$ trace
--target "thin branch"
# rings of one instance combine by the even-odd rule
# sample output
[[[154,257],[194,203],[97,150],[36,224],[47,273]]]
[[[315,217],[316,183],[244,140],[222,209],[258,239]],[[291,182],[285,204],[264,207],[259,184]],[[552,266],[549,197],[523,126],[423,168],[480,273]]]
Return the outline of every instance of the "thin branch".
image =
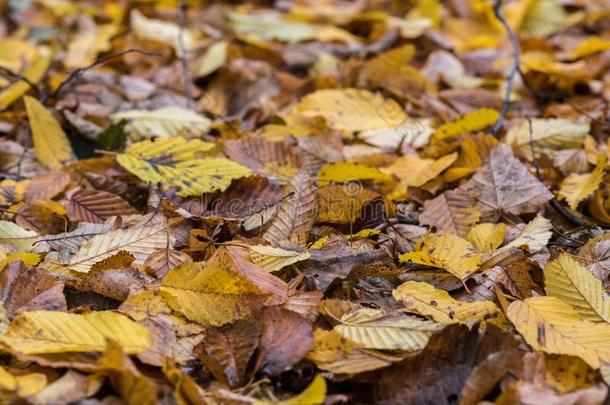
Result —
[[[148,56],[158,57],[163,56],[158,53],[132,48],[119,52],[110,54],[100,58],[89,65],[72,71],[66,79],[62,81],[55,91],[49,96],[42,100],[45,103],[51,100],[58,98],[65,89],[75,80],[81,76],[87,71],[118,57],[131,53],[137,53]]]
[[[11,85],[19,81],[23,81],[26,83],[34,90],[38,93],[40,92],[36,84],[26,77],[6,67],[2,66],[0,66],[0,72],[3,73],[8,76],[15,79],[18,79],[8,85]]]
[[[180,55],[179,57],[182,68],[183,84],[185,95],[187,99],[188,107],[192,109],[194,108],[191,85],[191,78],[189,70],[186,47],[184,41],[184,35],[186,20],[185,13],[186,15],[186,4],[185,0],[181,0],[178,2],[177,11],[178,16],[179,34],[177,40]]]
[[[502,4],[502,0],[494,0],[493,9],[496,18],[503,26],[510,40],[513,50],[513,63],[507,77],[507,83],[499,117],[490,131],[492,135],[496,136],[502,127],[510,107],[510,98],[511,96],[515,78],[519,71],[520,61],[520,48],[519,41],[515,33],[507,22],[501,9]]]

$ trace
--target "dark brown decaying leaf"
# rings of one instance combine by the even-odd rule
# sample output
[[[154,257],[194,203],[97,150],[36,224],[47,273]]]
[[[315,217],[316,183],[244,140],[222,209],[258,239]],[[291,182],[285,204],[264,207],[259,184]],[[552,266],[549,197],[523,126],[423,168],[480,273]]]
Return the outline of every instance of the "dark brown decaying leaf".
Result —
[[[206,329],[206,336],[202,344],[201,353],[201,360],[214,375],[218,380],[231,387],[237,387],[243,384],[246,370],[250,358],[254,352],[258,345],[261,332],[260,326],[256,323],[251,321],[244,320],[219,328],[210,328]]]

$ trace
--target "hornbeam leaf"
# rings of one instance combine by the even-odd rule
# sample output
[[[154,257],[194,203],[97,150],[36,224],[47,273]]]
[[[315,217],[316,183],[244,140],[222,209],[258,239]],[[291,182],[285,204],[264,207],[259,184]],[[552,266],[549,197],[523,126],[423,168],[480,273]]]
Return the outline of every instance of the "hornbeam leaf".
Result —
[[[423,282],[407,281],[396,288],[393,292],[393,297],[405,303],[408,309],[414,311],[419,314],[429,316],[437,322],[444,324],[460,323],[469,324],[473,324],[483,320],[494,315],[499,310],[493,302],[485,300],[481,301],[463,302],[452,298],[446,291],[434,288],[432,285]]]
[[[214,144],[197,140],[187,141],[179,136],[152,141],[143,141],[132,145],[124,153],[117,156],[117,161],[127,170],[137,176],[142,180],[153,183],[160,183],[169,188],[176,187],[178,195],[185,196],[196,195],[217,190],[223,190],[227,188],[232,180],[249,174],[250,170],[226,158],[201,158],[203,153],[212,149]]]
[[[539,350],[552,354],[564,354],[579,357],[589,364],[592,368],[597,369],[604,363],[610,362],[610,323],[596,323],[584,320],[576,310],[556,297],[540,296],[510,303],[507,313],[509,319],[523,336],[528,344],[535,350]]]
[[[148,349],[152,342],[150,334],[145,327],[118,313],[107,311],[99,311],[82,314],[73,314],[55,311],[35,311],[21,313],[11,323],[5,334],[0,337],[0,341],[13,350],[27,354],[105,351],[107,339],[111,339],[118,343],[126,352],[131,354],[140,353]]]

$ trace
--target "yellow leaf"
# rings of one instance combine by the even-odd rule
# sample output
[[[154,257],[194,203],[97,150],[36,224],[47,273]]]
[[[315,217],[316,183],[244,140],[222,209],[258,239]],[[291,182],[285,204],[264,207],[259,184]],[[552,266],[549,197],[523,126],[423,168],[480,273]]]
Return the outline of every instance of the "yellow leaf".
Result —
[[[356,233],[347,235],[345,236],[350,240],[359,240],[369,238],[369,237],[378,235],[382,232],[381,231],[377,229],[362,229]]]
[[[224,65],[227,59],[228,45],[228,41],[220,41],[211,45],[201,57],[195,61],[193,69],[193,76],[196,78],[206,77],[217,70]]]
[[[554,119],[537,119],[531,119],[531,132],[530,129],[530,124],[527,120],[523,120],[520,124],[510,129],[506,136],[506,142],[518,147],[523,155],[532,161],[532,143],[536,153],[545,153],[552,157],[555,150],[578,148],[582,145],[590,129],[590,123],[577,124],[565,119],[554,118]]]
[[[397,287],[393,292],[394,298],[403,302],[406,306],[408,310],[413,311],[421,315],[429,316],[437,322],[443,324],[461,323],[471,325],[475,323],[491,317],[499,311],[493,302],[485,300],[469,302],[465,302],[454,299],[444,290],[437,289],[428,283],[422,282],[408,281]]]
[[[436,160],[432,159],[423,159],[416,156],[404,156],[399,158],[391,165],[385,168],[380,169],[383,173],[396,176],[400,182],[391,195],[395,198],[400,198],[406,191],[407,187],[411,186],[418,187],[423,185],[429,181],[435,179],[437,176],[454,163],[457,157],[457,153],[452,153]]]
[[[610,40],[604,39],[596,36],[592,36],[579,43],[577,47],[569,53],[570,57],[577,59],[608,50],[610,50]]]
[[[82,314],[75,314],[53,311],[35,311],[20,313],[11,323],[5,334],[0,337],[0,342],[5,344],[13,350],[27,354],[101,351],[105,350],[107,339],[114,339],[126,352],[131,354],[140,353],[148,349],[152,342],[150,334],[145,327],[120,314],[109,311],[99,311]]]
[[[38,49],[38,55],[34,60],[21,74],[31,82],[36,83],[41,79],[47,70],[50,64],[52,56],[51,52],[47,47],[39,46]],[[19,80],[7,86],[0,91],[0,110],[3,110],[10,106],[12,103],[20,98],[30,89],[30,85],[23,80]]]
[[[55,170],[59,170],[63,168],[66,163],[74,158],[70,143],[66,135],[60,125],[52,114],[37,100],[29,96],[25,96],[24,99],[28,117],[30,124],[36,157],[41,163],[50,169]]]
[[[0,223],[0,243],[7,243],[13,245],[17,251],[21,251],[26,252],[32,249],[35,241],[39,239],[39,237],[37,233],[33,231],[27,230],[12,222],[2,220]]]
[[[21,261],[25,264],[30,266],[34,266],[39,263],[40,259],[40,255],[36,253],[17,252],[10,254],[5,258],[0,261],[0,269],[4,268],[8,264],[12,262],[17,260]]]
[[[415,263],[440,268],[450,272],[461,280],[465,279],[477,270],[481,260],[481,256],[469,242],[455,235],[428,233],[421,238],[416,244],[414,252],[405,253],[399,257],[401,262],[411,261]]]
[[[262,268],[270,272],[276,271],[290,265],[307,259],[311,256],[310,252],[306,250],[302,251],[294,251],[262,245],[256,245],[252,246],[248,246],[253,263]]]
[[[88,26],[86,29],[76,34],[76,37],[68,45],[67,53],[63,61],[64,65],[69,69],[83,68],[95,62],[99,53],[111,50],[111,38],[116,35],[119,29],[118,25],[111,23],[109,24],[104,24]]]
[[[545,284],[545,289],[548,296],[553,296],[572,306],[580,315],[585,320],[610,322],[610,301],[601,280],[595,277],[592,272],[573,259],[567,254],[563,253],[558,259],[547,263],[544,270]]]
[[[226,158],[200,158],[203,153],[213,148],[213,144],[199,140],[186,141],[183,137],[172,137],[151,141],[144,141],[133,144],[124,153],[117,156],[117,161],[126,169],[144,181],[155,183],[163,183],[166,188],[176,187],[180,196],[198,195],[202,193],[226,189],[232,180],[249,174],[250,170]]]
[[[446,139],[466,133],[479,131],[494,124],[500,115],[497,110],[489,108],[482,108],[466,114],[454,121],[442,125],[435,130],[434,137],[437,139]]]
[[[256,400],[252,403],[255,405],[319,405],[324,403],[326,396],[326,391],[327,389],[325,379],[319,374],[314,377],[314,378],[310,385],[298,395],[290,399],[281,401],[270,401]]]
[[[129,121],[124,130],[130,135],[131,140],[137,140],[155,138],[164,138],[177,136],[190,137],[198,137],[205,133],[210,129],[211,121],[206,117],[186,108],[175,106],[170,106],[152,110],[133,110],[123,111],[113,114],[111,117],[113,121],[118,122],[123,119]],[[200,141],[199,146],[206,143]],[[209,146],[213,144],[208,144],[201,149]]]
[[[569,305],[555,297],[541,296],[526,299],[522,301],[518,300],[510,304],[507,314],[509,319],[533,349],[553,354],[565,354],[579,357],[589,364],[593,369],[598,369],[602,363],[610,361],[610,324],[590,322],[582,319],[578,312]]]
[[[381,172],[379,169],[367,166],[363,164],[344,161],[339,162],[328,163],[321,167],[317,174],[318,178],[318,183],[322,186],[326,185],[332,182],[337,183],[341,183],[358,180],[365,181],[386,181],[390,180],[389,176]]]
[[[443,328],[441,325],[399,312],[388,312],[380,309],[360,308],[345,314],[340,318],[340,323],[333,329],[345,338],[355,343],[360,347],[369,349],[414,351],[423,349],[427,344],[431,335]]]
[[[391,99],[385,99],[381,96],[367,90],[351,88],[343,89],[328,89],[318,90],[305,96],[295,108],[293,112],[305,117],[313,118],[318,116],[326,119],[329,126],[335,129],[353,132],[399,126],[407,117],[403,109],[398,103]]]
[[[31,373],[27,374],[13,375],[4,368],[0,366],[0,399],[5,403],[14,403],[14,397],[11,402],[11,395],[14,394],[21,398],[28,397],[34,395],[43,389],[47,383],[47,379],[44,373]]]
[[[572,210],[576,210],[579,203],[589,196],[598,189],[599,184],[603,177],[606,164],[606,154],[600,154],[596,167],[591,173],[583,174],[579,174],[573,173],[563,180],[561,184],[559,194],[565,198]]]
[[[498,248],[503,243],[506,232],[506,226],[502,223],[497,224],[487,223],[474,225],[470,231],[467,238],[474,246],[475,248],[484,253],[490,252]]]
[[[181,313],[189,319],[205,325],[221,326],[238,320],[248,316],[254,311],[262,307],[280,286],[281,281],[253,264],[245,262],[239,262],[227,248],[221,247],[206,264],[200,262],[185,264],[169,272],[165,277],[160,291],[163,297],[173,310]],[[266,289],[258,285],[260,281],[265,282]],[[256,277],[256,285],[249,277]]]
[[[555,33],[563,26],[566,16],[561,4],[554,0],[532,0],[529,4],[524,20],[520,28],[522,32],[537,36],[546,36]]]
[[[511,248],[516,248],[527,247],[530,253],[535,253],[545,248],[549,240],[552,236],[552,231],[553,227],[550,221],[542,216],[543,215],[539,214],[524,227],[519,236],[502,248],[507,250]]]
[[[467,176],[476,171],[483,163],[486,158],[497,143],[495,138],[486,134],[478,134],[467,138],[460,143],[460,151],[457,159],[453,165],[442,175],[445,182],[451,182]]]

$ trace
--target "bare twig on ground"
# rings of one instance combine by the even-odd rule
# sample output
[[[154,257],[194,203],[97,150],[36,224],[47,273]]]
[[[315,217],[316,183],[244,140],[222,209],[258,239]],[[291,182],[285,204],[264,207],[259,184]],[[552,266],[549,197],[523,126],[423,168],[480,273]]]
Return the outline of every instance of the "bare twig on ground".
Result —
[[[72,71],[66,79],[60,83],[56,90],[47,97],[43,97],[42,102],[44,104],[59,97],[66,88],[76,79],[81,76],[87,71],[118,57],[131,53],[139,53],[147,56],[160,57],[161,55],[157,53],[139,49],[132,48],[123,51],[110,54],[100,58],[89,65]]]
[[[499,117],[490,131],[492,135],[496,136],[502,127],[510,107],[510,98],[511,96],[515,78],[519,72],[520,62],[520,48],[519,41],[515,33],[507,22],[501,9],[502,4],[502,0],[494,0],[493,9],[495,16],[504,28],[511,42],[513,50],[513,63],[507,77],[507,83]]]
[[[191,86],[191,78],[189,70],[187,50],[184,41],[184,35],[186,20],[185,13],[186,15],[186,4],[185,0],[180,0],[177,7],[178,23],[180,29],[177,41],[180,53],[179,57],[182,68],[183,84],[185,95],[187,99],[188,107],[192,109],[194,108]]]
[[[12,82],[7,85],[11,85],[19,81],[23,81],[29,85],[30,87],[36,91],[36,93],[39,93],[40,91],[36,84],[34,83],[26,77],[8,68],[1,66],[0,67],[0,73],[2,73],[16,80]]]

